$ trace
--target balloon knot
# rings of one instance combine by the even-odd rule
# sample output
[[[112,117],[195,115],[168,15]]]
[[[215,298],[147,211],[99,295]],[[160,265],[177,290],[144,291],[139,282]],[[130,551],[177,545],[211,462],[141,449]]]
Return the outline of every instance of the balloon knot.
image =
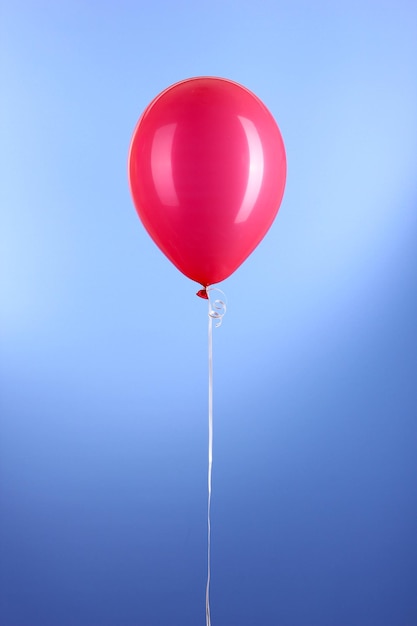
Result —
[[[209,300],[208,296],[206,288],[200,290],[195,294],[201,298]]]

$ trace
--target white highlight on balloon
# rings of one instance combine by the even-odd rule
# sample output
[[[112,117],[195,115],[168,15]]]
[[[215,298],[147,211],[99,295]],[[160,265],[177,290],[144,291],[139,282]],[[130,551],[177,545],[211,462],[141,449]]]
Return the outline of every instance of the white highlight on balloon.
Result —
[[[244,197],[234,223],[240,223],[246,221],[257,198],[261,188],[264,170],[264,158],[261,140],[255,125],[251,120],[242,116],[237,116],[244,130],[248,142],[249,154],[249,175]]]
[[[175,122],[161,127],[156,131],[153,140],[151,152],[151,167],[153,179],[157,193],[162,203],[167,206],[175,207],[179,206],[179,202],[174,183],[172,168],[172,148],[174,136],[177,125]]]

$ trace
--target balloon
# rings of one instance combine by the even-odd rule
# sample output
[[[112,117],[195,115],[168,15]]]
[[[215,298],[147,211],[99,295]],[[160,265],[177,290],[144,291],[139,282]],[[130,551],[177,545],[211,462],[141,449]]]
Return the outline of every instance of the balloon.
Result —
[[[166,89],[148,105],[138,122],[131,141],[128,164],[130,189],[137,212],[149,235],[173,264],[188,277],[206,287],[229,277],[244,261],[264,237],[276,216],[283,196],[286,176],[286,160],[284,144],[277,124],[264,104],[248,89],[227,79],[211,77],[198,77],[182,81]]]

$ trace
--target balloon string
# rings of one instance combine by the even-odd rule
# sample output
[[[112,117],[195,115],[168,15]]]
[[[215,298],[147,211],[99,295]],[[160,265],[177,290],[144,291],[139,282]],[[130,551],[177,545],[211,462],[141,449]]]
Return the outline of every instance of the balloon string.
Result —
[[[212,485],[213,431],[213,344],[212,337],[213,319],[217,320],[215,326],[218,327],[222,324],[222,319],[226,311],[226,299],[222,291],[213,287],[209,287],[206,291],[209,302],[208,321],[208,367],[209,371],[208,400],[208,495],[207,518],[207,572],[206,595],[206,626],[211,626],[210,605],[211,554],[211,501]],[[214,291],[221,294],[224,298],[211,301],[210,294]]]
[[[207,530],[208,534],[207,541],[207,572],[206,595],[206,626],[211,626],[210,609],[210,587],[211,565],[211,496],[212,474],[212,457],[213,435],[213,373],[212,350],[212,318],[209,311],[208,322],[208,355],[209,377],[209,386],[208,409],[209,413],[208,420],[208,496],[207,519]]]

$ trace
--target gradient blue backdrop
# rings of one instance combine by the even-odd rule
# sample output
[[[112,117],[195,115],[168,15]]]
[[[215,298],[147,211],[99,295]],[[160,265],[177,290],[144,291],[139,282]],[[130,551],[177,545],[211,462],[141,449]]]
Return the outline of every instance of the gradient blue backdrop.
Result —
[[[129,197],[126,162],[131,133],[142,110],[157,93],[176,81],[195,75],[219,75],[243,83],[262,99],[280,124],[288,156],[288,184],[278,219],[256,252],[222,287],[230,305],[222,328],[215,332],[215,412],[212,574],[212,626],[413,626],[417,625],[417,7],[413,0],[267,1],[132,1],[110,2],[2,0],[0,26],[1,66],[1,220],[0,623],[4,626],[203,626],[206,565],[207,311],[193,284],[169,264],[142,228]]]

